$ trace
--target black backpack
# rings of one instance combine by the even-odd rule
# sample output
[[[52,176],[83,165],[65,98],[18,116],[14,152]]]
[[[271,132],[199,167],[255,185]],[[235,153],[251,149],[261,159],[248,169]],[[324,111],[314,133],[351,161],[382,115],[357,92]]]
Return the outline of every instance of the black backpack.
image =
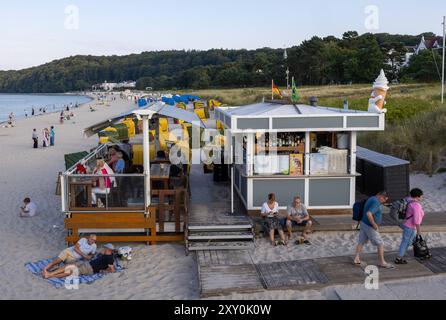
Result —
[[[364,209],[368,199],[366,199],[356,203],[355,204],[353,208],[353,217],[352,219],[357,222],[358,222],[357,229],[358,231],[359,229],[359,227],[364,215]]]
[[[390,214],[393,219],[398,223],[402,221],[410,219],[412,217],[407,217],[407,211],[411,201],[406,198],[407,199],[402,199],[393,203],[392,204],[390,208]]]

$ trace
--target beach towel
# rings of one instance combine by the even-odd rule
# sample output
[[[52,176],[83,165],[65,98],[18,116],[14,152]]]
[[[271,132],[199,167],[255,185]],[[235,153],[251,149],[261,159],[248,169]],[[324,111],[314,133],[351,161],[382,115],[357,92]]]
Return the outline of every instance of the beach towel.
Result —
[[[43,279],[41,274],[45,266],[46,266],[55,259],[46,259],[48,260],[43,260],[33,263],[29,263],[25,264],[26,269],[36,276],[50,283],[54,288],[58,289],[65,288],[66,282],[66,278],[60,279]],[[108,274],[97,274],[90,276],[79,276],[79,285],[86,284],[91,284],[98,280],[103,278]],[[115,260],[116,271],[118,272],[122,271],[121,265]]]

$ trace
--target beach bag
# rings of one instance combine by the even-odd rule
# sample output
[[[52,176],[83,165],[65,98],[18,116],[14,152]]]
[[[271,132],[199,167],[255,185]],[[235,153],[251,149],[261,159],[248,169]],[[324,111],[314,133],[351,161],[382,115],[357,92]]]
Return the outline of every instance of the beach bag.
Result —
[[[407,199],[402,199],[393,203],[392,204],[390,208],[390,214],[394,221],[398,222],[396,223],[401,223],[401,221],[407,220],[411,218],[412,217],[407,217],[407,211],[411,201]]]
[[[426,241],[424,240],[422,236],[418,236],[413,244],[414,253],[414,257],[423,260],[430,259],[432,256],[429,248]]]

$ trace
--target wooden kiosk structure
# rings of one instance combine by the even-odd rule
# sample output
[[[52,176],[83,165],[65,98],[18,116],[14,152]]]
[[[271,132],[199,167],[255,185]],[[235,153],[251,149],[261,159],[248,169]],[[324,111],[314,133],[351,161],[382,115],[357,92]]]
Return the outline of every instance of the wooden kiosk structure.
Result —
[[[67,231],[66,243],[75,243],[85,234],[97,233],[99,242],[143,242],[149,244],[155,244],[159,242],[171,242],[184,241],[184,233],[188,229],[189,219],[189,191],[187,185],[171,186],[170,165],[164,160],[150,159],[150,147],[157,141],[150,141],[150,131],[149,127],[151,120],[160,117],[177,119],[185,122],[205,126],[194,113],[167,106],[162,103],[154,103],[145,109],[124,114],[84,130],[90,136],[127,117],[132,116],[142,122],[143,173],[107,174],[90,174],[95,167],[98,159],[106,159],[109,145],[101,145],[60,176],[62,212],[65,216],[65,227]],[[102,193],[96,194],[97,200],[95,204],[92,198],[95,191],[93,186],[99,179],[108,180],[108,186]]]
[[[355,202],[356,180],[358,174],[356,168],[357,132],[372,131],[383,131],[385,127],[385,115],[358,111],[303,105],[294,105],[281,102],[265,102],[244,107],[228,108],[217,108],[216,117],[231,133],[233,154],[239,157],[234,162],[233,185],[248,212],[253,215],[258,214],[269,193],[275,193],[281,209],[285,209],[295,196],[300,196],[313,215],[323,214],[342,214],[350,212]]]

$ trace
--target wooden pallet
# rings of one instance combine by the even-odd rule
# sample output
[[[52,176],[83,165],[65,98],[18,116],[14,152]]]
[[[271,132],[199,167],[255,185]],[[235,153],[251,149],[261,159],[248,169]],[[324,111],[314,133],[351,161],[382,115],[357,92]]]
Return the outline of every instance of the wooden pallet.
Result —
[[[290,289],[299,286],[312,286],[325,284],[329,282],[328,276],[320,270],[319,266],[312,260],[303,260],[305,261],[282,262],[266,264],[260,264],[256,266],[258,272],[260,276],[265,289]]]

